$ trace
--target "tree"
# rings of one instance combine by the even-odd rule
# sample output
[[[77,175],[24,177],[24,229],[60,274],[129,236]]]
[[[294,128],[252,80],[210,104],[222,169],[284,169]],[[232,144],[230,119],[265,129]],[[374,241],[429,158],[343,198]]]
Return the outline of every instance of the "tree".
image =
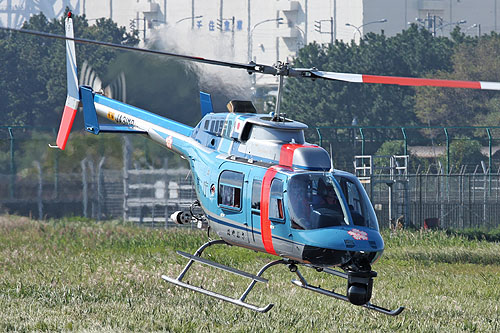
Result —
[[[420,124],[414,112],[415,88],[399,86],[337,82],[321,80],[311,81],[312,80],[289,78],[286,82],[282,106],[285,113],[292,118],[312,126],[350,126],[355,118],[359,126],[407,126]],[[452,67],[451,57],[454,49],[454,41],[444,37],[435,38],[429,31],[413,26],[392,38],[371,33],[365,35],[358,45],[354,43],[348,44],[338,41],[334,45],[323,46],[313,43],[302,48],[293,62],[293,66],[301,68],[317,68],[321,70],[334,72],[419,77],[439,71],[450,71]],[[339,144],[334,131],[322,130],[323,142],[331,142],[338,165],[352,165],[353,155],[360,152],[344,142]],[[379,145],[390,137],[400,137],[400,130],[389,130],[374,130],[372,141]],[[316,140],[310,131],[308,140]],[[375,151],[379,147],[373,147]]]
[[[65,47],[63,41],[32,36],[16,33],[8,33],[2,32],[0,36],[0,72],[2,79],[0,85],[3,95],[0,101],[0,122],[4,124],[14,124],[32,126],[47,126],[54,127],[58,124],[66,96],[66,82]],[[99,19],[94,26],[89,26],[85,16],[74,16],[75,34],[80,37],[130,45],[137,43],[138,39],[132,34],[127,34],[125,28],[120,28],[109,19]],[[116,50],[85,45],[77,45],[77,61],[80,66],[82,59],[87,60],[97,70],[103,70],[116,57]],[[64,17],[58,20],[49,20],[41,13],[32,17],[22,26],[27,29],[62,35],[64,31]]]
[[[285,88],[283,109],[289,116],[313,126],[335,126],[350,125],[355,116],[359,125],[369,126],[378,125],[408,125],[418,123],[413,111],[415,88],[409,87],[334,82],[288,79]],[[435,38],[426,30],[413,26],[392,38],[371,33],[364,36],[359,45],[353,43],[347,44],[337,41],[334,45],[322,46],[312,43],[301,49],[293,64],[296,67],[316,68],[327,71],[350,73],[407,76],[420,76],[430,72],[452,69],[450,59],[453,49],[453,42],[446,38]]]
[[[497,92],[466,89],[430,88],[420,88],[416,96],[416,106],[415,111],[417,116],[422,123],[437,126],[466,126],[479,125],[484,126],[491,125],[498,126],[498,110],[499,100]],[[500,51],[500,36],[494,33],[476,39],[466,38],[455,32],[455,37],[461,41],[456,47],[452,58],[453,68],[451,72],[438,72],[435,76],[441,78],[461,80],[500,82],[500,60],[497,55]]]
[[[463,166],[467,166],[470,173],[478,165],[480,165],[481,161],[486,160],[485,156],[481,152],[481,145],[479,141],[475,140],[465,136],[458,137],[450,143],[450,169],[452,168],[456,172]],[[444,165],[446,165],[446,155],[442,159]]]

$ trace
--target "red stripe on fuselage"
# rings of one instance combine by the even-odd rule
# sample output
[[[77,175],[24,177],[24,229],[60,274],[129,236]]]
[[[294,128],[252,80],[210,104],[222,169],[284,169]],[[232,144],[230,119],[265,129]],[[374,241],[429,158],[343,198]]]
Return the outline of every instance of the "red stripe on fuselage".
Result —
[[[281,166],[292,167],[293,163],[293,159],[294,151],[299,148],[317,148],[317,146],[313,145],[291,144],[283,144],[281,148],[280,155],[280,159],[279,163]]]
[[[64,150],[71,130],[73,123],[77,110],[72,108],[68,106],[65,106],[56,141],[57,146],[62,150]]]
[[[261,195],[261,213],[260,217],[261,221],[261,235],[265,250],[270,254],[277,255],[274,249],[272,239],[271,222],[269,218],[270,189],[271,183],[273,179],[277,172],[274,166],[268,169],[265,174],[262,182]]]

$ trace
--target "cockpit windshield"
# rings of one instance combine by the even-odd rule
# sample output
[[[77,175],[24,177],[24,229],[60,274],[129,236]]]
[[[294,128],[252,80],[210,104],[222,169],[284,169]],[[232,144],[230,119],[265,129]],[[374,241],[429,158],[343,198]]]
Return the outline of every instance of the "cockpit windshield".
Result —
[[[331,173],[305,173],[290,177],[287,188],[287,198],[292,228],[309,230],[335,226],[348,225],[366,226],[371,228],[378,229],[378,225],[376,217],[367,195],[362,186],[355,177],[341,176],[337,176],[333,177]]]
[[[289,181],[287,190],[289,205],[288,204],[291,220],[292,228],[299,229],[315,229],[327,227],[345,225],[349,224],[349,220],[347,216],[343,202],[340,188],[337,182],[330,174],[312,173],[308,174],[301,174],[293,176]]]

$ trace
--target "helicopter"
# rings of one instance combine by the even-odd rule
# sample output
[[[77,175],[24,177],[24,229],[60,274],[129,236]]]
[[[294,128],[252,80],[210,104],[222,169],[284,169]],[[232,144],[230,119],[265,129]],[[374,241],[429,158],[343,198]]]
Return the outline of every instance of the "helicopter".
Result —
[[[197,198],[192,207],[199,207],[204,214],[194,214],[193,209],[172,213],[172,219],[179,224],[190,223],[197,219],[204,219],[219,238],[202,244],[194,254],[176,251],[189,261],[177,277],[160,276],[167,282],[252,310],[263,313],[272,309],[273,303],[260,307],[245,301],[257,282],[268,283],[261,275],[273,266],[284,265],[298,277],[292,283],[302,288],[391,316],[399,315],[405,307],[392,310],[370,303],[374,279],[378,275],[371,267],[383,254],[384,244],[373,207],[361,183],[353,174],[334,168],[329,154],[323,147],[305,142],[304,131],[308,125],[287,118],[279,111],[285,77],[410,86],[430,86],[496,90],[500,90],[500,83],[447,80],[327,72],[312,68],[293,68],[287,63],[278,63],[272,66],[251,62],[247,64],[223,61],[140,48],[74,37],[72,15],[70,11],[65,20],[65,36],[29,30],[5,28],[0,29],[44,37],[66,40],[67,97],[55,145],[48,145],[53,148],[65,149],[77,110],[82,106],[86,131],[96,135],[110,132],[142,135],[178,154],[189,162]],[[167,56],[200,63],[244,70],[251,74],[256,73],[277,76],[279,81],[275,110],[269,114],[258,114],[251,101],[235,100],[228,102],[226,113],[214,113],[210,94],[199,92],[202,118],[196,126],[192,127],[107,97],[87,86],[79,86],[76,66],[75,43],[84,43]],[[183,278],[195,262],[200,263],[247,278],[251,281],[241,297],[235,298],[218,293],[184,282]],[[255,275],[202,257],[203,250],[214,245],[236,246],[273,255],[279,258],[266,264]],[[347,281],[345,294],[309,284],[299,269],[312,269]],[[113,124],[100,124],[97,116],[110,120]]]

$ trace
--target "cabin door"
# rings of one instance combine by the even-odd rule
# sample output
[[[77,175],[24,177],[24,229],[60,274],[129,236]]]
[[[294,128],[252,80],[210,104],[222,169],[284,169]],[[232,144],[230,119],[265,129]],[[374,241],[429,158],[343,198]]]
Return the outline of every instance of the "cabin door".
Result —
[[[249,180],[249,187],[251,191],[250,198],[250,207],[251,235],[250,240],[255,243],[255,246],[260,247],[268,253],[277,254],[283,254],[288,253],[291,249],[291,238],[289,225],[286,221],[283,198],[284,179],[282,179],[277,175],[258,175],[251,173]]]

